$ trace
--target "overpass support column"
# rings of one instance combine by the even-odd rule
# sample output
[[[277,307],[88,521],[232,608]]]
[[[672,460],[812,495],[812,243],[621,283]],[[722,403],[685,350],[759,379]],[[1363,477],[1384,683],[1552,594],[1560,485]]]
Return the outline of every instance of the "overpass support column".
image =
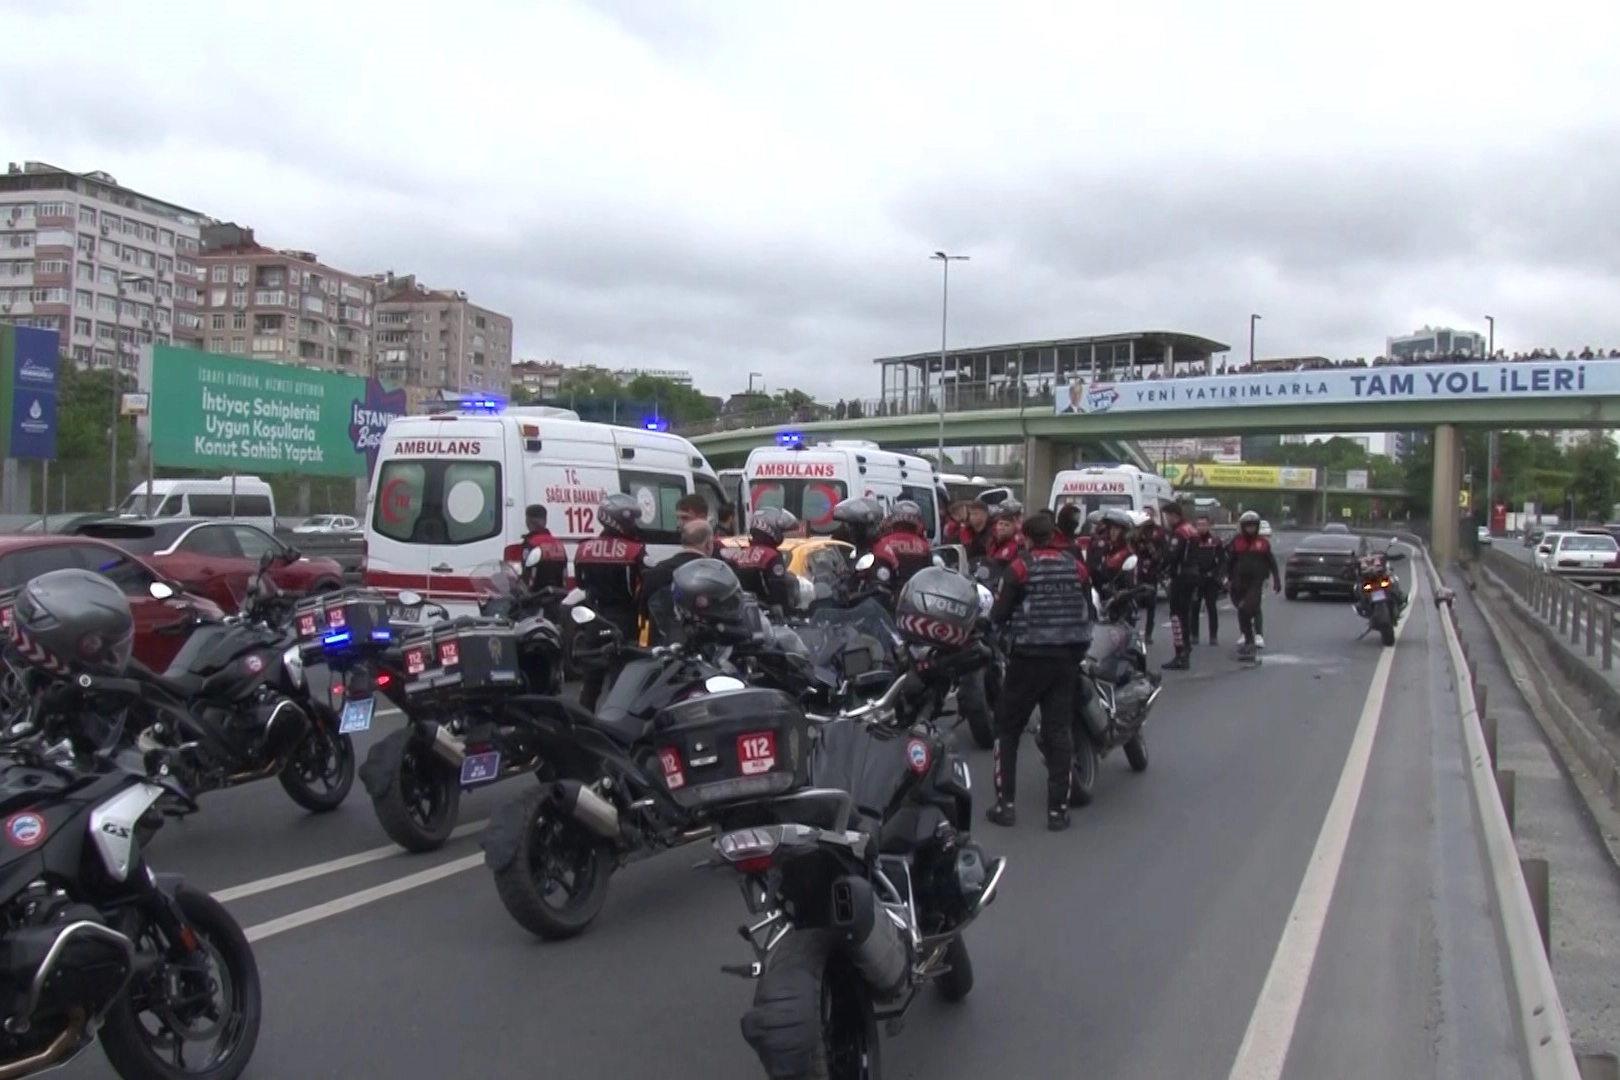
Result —
[[[1456,558],[1459,546],[1460,450],[1456,426],[1443,423],[1435,428],[1433,436],[1433,466],[1431,496],[1431,552],[1438,566]]]
[[[1029,513],[1047,507],[1057,471],[1056,447],[1051,440],[1027,436],[1025,443],[1024,505]]]

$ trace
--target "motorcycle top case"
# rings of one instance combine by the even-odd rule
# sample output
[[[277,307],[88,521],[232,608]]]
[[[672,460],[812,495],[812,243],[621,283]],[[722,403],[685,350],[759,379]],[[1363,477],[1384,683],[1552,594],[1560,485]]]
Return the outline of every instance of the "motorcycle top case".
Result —
[[[380,591],[364,588],[348,588],[299,600],[294,609],[293,622],[299,644],[336,652],[372,643],[385,644],[392,640],[387,599]]]
[[[420,698],[441,695],[457,695],[509,691],[522,687],[517,637],[512,626],[504,623],[499,625],[444,626],[435,628],[431,634],[413,640],[403,647],[405,675],[403,686],[406,695]]]
[[[706,809],[784,794],[805,786],[811,723],[789,695],[775,690],[751,688],[694,697],[661,710],[654,719],[654,738],[665,784],[675,802],[689,809]]]

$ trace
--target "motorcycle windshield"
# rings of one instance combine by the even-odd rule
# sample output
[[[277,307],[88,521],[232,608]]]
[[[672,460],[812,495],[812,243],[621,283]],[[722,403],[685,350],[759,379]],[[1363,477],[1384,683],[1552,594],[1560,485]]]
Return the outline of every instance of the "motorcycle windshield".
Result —
[[[596,713],[604,724],[612,725],[630,716],[647,722],[660,709],[674,702],[676,695],[688,679],[681,674],[683,665],[666,657],[641,657],[632,659],[623,665],[598,703]]]
[[[847,791],[852,795],[857,813],[873,824],[880,824],[888,818],[917,777],[909,766],[907,748],[908,740],[897,735],[879,735],[866,725],[856,721],[834,721],[823,726],[811,751],[809,762],[809,778],[812,786]]]
[[[472,590],[477,595],[481,611],[492,613],[491,609],[499,611],[509,607],[512,601],[521,595],[523,581],[510,564],[504,561],[495,561],[478,565],[468,574]]]
[[[899,640],[893,620],[886,608],[874,598],[868,597],[852,607],[843,608],[835,607],[818,608],[809,618],[809,626],[849,626],[881,644],[888,659],[892,659]]]
[[[1088,650],[1088,656],[1099,662],[1106,660],[1124,651],[1130,639],[1132,632],[1130,626],[1114,623],[1104,623],[1094,626],[1092,640]]]

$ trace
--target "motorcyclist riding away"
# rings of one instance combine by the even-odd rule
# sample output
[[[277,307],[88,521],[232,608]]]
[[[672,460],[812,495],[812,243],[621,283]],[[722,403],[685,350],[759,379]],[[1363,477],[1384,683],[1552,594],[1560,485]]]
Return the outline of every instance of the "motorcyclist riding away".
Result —
[[[1280,592],[1282,587],[1280,570],[1268,539],[1259,534],[1261,519],[1255,511],[1248,511],[1240,516],[1239,533],[1229,546],[1227,574],[1243,640],[1239,647],[1239,656],[1252,657],[1256,649],[1264,645],[1261,605],[1263,587],[1267,576],[1271,577],[1273,592]]]
[[[883,532],[871,549],[878,562],[887,566],[893,577],[893,585],[896,590],[903,588],[914,574],[932,565],[932,549],[926,536],[926,525],[920,506],[911,500],[901,500],[895,504],[884,526]]]
[[[643,576],[648,565],[646,548],[640,539],[641,508],[635,497],[615,493],[603,501],[596,512],[601,534],[578,544],[575,556],[576,580],[599,617],[611,624],[630,642],[638,639],[637,615]],[[591,670],[584,673],[580,702],[587,709],[593,710],[605,682],[605,671]]]
[[[1378,550],[1363,556],[1343,573],[1346,579],[1359,582],[1373,575],[1390,580],[1389,591],[1393,594],[1398,611],[1405,609],[1407,599],[1399,578],[1390,567],[1386,551]],[[1367,612],[1367,603],[1359,587],[1353,595],[1357,612],[1365,616]]]
[[[753,593],[767,609],[783,614],[791,612],[797,602],[796,583],[788,573],[787,561],[780,549],[783,539],[799,526],[796,517],[784,509],[766,506],[753,512],[749,520],[749,546],[741,549],[726,549],[725,555],[745,589]]]

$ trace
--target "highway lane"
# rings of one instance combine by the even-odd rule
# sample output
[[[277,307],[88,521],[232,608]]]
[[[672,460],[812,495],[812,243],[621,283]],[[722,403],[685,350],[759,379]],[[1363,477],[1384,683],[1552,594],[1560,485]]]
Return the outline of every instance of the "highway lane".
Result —
[[[1117,754],[1104,763],[1097,801],[1062,835],[1041,828],[1036,755],[1025,755],[1024,822],[1012,831],[978,826],[979,840],[1012,860],[1003,897],[969,934],[979,985],[961,1007],[924,1000],[905,1032],[883,1045],[890,1077],[1003,1075],[1057,1077],[1224,1076],[1232,1066],[1266,985],[1283,1006],[1268,1010],[1270,1042],[1294,1047],[1285,1065],[1241,1074],[1248,1080],[1345,1076],[1501,1075],[1506,1008],[1456,756],[1454,705],[1427,637],[1438,632],[1428,607],[1417,604],[1387,673],[1388,691],[1367,756],[1366,795],[1341,818],[1345,873],[1326,887],[1317,965],[1293,943],[1280,968],[1272,964],[1338,788],[1360,731],[1370,735],[1366,704],[1382,652],[1343,603],[1286,603],[1268,594],[1268,661],[1257,670],[1238,666],[1225,647],[1198,649],[1193,672],[1174,674],[1151,727],[1154,760],[1146,775],[1132,775]],[[533,941],[506,916],[481,865],[341,912],[334,908],[426,869],[477,860],[471,835],[430,856],[397,856],[231,901],[233,912],[256,931],[267,1002],[263,1036],[250,1077],[531,1077],[538,1067],[559,1074],[727,1078],[759,1075],[736,1026],[752,987],[717,970],[748,957],[734,930],[744,913],[732,881],[687,869],[701,851],[674,852],[623,871],[600,921],[583,939],[551,946]],[[327,820],[307,820],[272,783],[215,797],[197,819],[163,839],[162,868],[184,870],[214,888],[385,845],[362,793]],[[476,820],[521,781],[479,796],[463,820]],[[971,752],[982,812],[989,780],[989,755]],[[63,1072],[73,1078],[111,1075],[93,1056]],[[270,921],[290,914],[313,920],[284,931]],[[1308,981],[1275,976],[1304,966]]]

